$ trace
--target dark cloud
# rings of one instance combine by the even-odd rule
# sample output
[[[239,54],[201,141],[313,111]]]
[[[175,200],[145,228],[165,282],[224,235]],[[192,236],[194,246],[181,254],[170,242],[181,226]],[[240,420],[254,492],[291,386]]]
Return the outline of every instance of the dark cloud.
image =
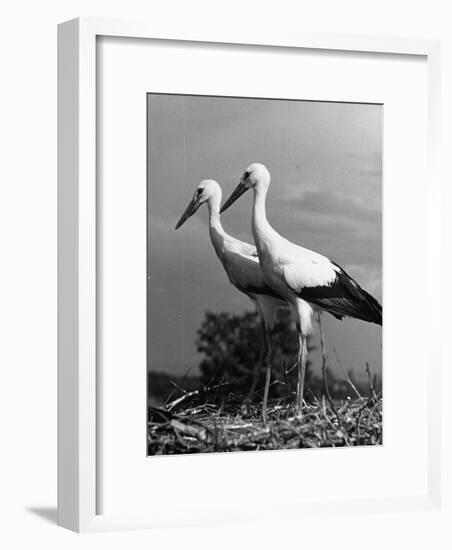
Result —
[[[332,224],[337,220],[342,220],[356,224],[359,223],[369,223],[375,225],[381,224],[381,208],[376,208],[374,203],[368,203],[361,198],[351,196],[343,191],[313,190],[304,191],[298,201],[293,199],[289,200],[291,209],[299,210],[302,216],[304,212],[305,214],[321,216],[330,218]]]

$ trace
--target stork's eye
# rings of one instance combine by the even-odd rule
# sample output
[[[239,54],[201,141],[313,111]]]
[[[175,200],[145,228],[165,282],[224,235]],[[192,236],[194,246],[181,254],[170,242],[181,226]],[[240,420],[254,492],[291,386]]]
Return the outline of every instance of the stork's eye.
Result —
[[[248,179],[249,175],[250,177],[250,172],[248,171],[247,170],[244,174],[244,178],[245,180]]]
[[[198,188],[197,190],[197,194],[198,196],[202,194],[200,193],[202,193],[204,189],[202,188]]]

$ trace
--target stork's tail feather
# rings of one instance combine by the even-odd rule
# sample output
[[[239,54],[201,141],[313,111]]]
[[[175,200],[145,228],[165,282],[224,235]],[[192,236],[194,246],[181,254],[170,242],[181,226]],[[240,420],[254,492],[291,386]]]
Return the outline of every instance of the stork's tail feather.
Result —
[[[328,286],[306,288],[298,295],[306,300],[315,304],[340,319],[346,316],[377,324],[382,326],[382,307],[376,299],[366,291],[338,265],[334,264],[338,267],[336,278],[332,284]]]
[[[378,301],[358,284],[355,280],[342,270],[342,281],[347,287],[353,297],[350,301],[350,310],[348,315],[362,320],[382,326],[382,307]]]
[[[360,289],[365,298],[365,300],[369,310],[369,322],[371,322],[382,326],[382,307],[380,303],[371,295],[363,289],[361,287]]]

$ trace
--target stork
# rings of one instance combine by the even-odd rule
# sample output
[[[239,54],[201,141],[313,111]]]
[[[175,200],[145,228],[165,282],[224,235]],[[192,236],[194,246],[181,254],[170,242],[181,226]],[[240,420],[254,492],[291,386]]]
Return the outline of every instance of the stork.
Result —
[[[272,287],[265,282],[260,266],[256,248],[252,245],[237,239],[225,232],[222,226],[220,218],[220,208],[222,197],[222,191],[220,185],[214,180],[202,180],[196,189],[192,198],[174,229],[179,229],[198,209],[202,204],[206,203],[209,210],[209,232],[211,241],[217,255],[232,285],[247,296],[253,303],[259,315],[263,334],[260,356],[254,370],[252,385],[248,395],[249,399],[254,393],[260,369],[263,364],[267,364],[266,379],[262,411],[263,420],[266,425],[267,419],[266,414],[271,367],[270,362],[272,342],[271,335],[277,309],[281,307],[287,308],[287,304]]]
[[[296,323],[298,338],[298,354],[297,358],[298,372],[297,397],[297,416],[301,418],[303,402],[304,384],[307,356],[307,338],[312,332],[312,318],[315,310],[324,310],[340,320],[346,316],[382,325],[382,308],[378,301],[367,292],[337,264],[320,254],[291,242],[275,231],[267,220],[266,209],[266,197],[271,179],[269,171],[263,164],[253,163],[244,172],[239,183],[221,208],[222,213],[233,204],[246,190],[253,189],[254,193],[252,212],[252,231],[265,281],[275,292],[286,300]],[[266,380],[270,378],[268,372]]]

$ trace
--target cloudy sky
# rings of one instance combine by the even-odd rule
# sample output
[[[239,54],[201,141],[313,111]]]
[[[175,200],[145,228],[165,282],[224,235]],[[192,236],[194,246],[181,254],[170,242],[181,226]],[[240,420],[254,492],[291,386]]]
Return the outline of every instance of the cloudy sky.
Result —
[[[148,94],[148,222],[149,356],[151,369],[181,374],[190,366],[196,374],[199,358],[193,342],[206,310],[240,312],[253,308],[249,299],[230,285],[209,241],[206,205],[202,208],[179,230],[174,232],[174,226],[191,198],[195,188],[202,179],[211,178],[219,182],[226,197],[237,184],[242,173],[251,162],[265,163],[272,176],[267,208],[269,219],[277,231],[294,242],[321,253],[334,260],[381,302],[382,295],[382,107],[378,105]],[[331,364],[335,368],[334,346],[345,368],[353,368],[360,377],[368,360],[375,372],[381,372],[381,328],[355,320],[338,321],[325,314],[324,323]],[[247,193],[222,216],[223,228],[239,239],[252,243],[250,220],[252,193]]]

